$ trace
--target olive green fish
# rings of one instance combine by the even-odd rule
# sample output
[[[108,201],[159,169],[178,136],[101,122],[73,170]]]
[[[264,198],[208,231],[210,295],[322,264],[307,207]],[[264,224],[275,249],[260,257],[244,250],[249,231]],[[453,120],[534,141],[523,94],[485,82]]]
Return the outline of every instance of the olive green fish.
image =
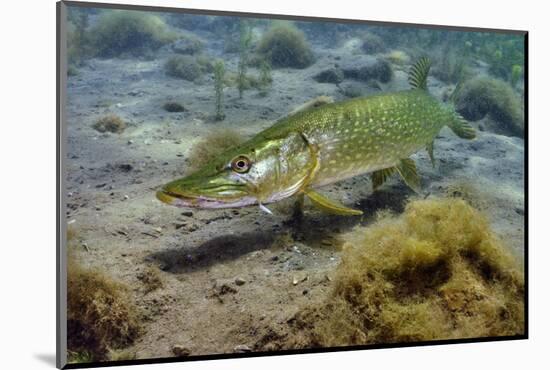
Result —
[[[409,77],[412,90],[357,98],[303,110],[282,119],[241,145],[223,153],[195,173],[167,184],[157,194],[158,199],[169,204],[182,207],[213,208],[241,207],[257,204],[265,211],[270,212],[264,205],[296,195],[305,195],[318,207],[331,213],[343,215],[361,215],[361,211],[349,208],[320,194],[314,189],[362,174],[371,173],[374,188],[379,187],[391,174],[398,173],[412,190],[419,190],[419,180],[415,164],[409,157],[420,149],[426,148],[434,164],[433,147],[434,138],[445,125],[461,138],[475,139],[475,131],[454,109],[453,105],[441,103],[427,92],[427,79],[430,63],[427,58],[421,58],[411,69]]]

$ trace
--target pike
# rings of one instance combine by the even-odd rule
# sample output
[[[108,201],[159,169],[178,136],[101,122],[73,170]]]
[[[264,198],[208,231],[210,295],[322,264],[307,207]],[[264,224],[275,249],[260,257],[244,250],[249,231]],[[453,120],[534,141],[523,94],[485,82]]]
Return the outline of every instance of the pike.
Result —
[[[475,139],[475,131],[455,110],[451,104],[441,103],[427,92],[427,78],[430,67],[430,60],[422,57],[411,69],[409,75],[411,90],[362,97],[301,110],[282,119],[241,145],[222,153],[195,173],[164,185],[156,197],[163,202],[176,206],[214,209],[240,207],[257,204],[265,211],[271,213],[264,205],[296,195],[309,198],[314,205],[330,213],[342,215],[361,215],[362,211],[350,208],[319,193],[316,188],[370,172],[374,189],[378,188],[394,173],[399,174],[408,186],[418,192],[420,183],[415,164],[410,156],[421,149],[426,149],[434,166],[433,148],[436,135],[446,125],[458,136],[465,139]]]

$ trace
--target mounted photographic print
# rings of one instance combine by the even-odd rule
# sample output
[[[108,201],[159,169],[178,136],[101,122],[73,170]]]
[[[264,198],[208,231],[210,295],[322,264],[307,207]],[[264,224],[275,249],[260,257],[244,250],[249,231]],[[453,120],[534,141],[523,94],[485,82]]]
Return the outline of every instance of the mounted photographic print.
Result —
[[[526,338],[526,166],[527,32],[317,18],[100,4],[62,2],[58,4],[58,219],[58,366],[67,368],[298,353]]]

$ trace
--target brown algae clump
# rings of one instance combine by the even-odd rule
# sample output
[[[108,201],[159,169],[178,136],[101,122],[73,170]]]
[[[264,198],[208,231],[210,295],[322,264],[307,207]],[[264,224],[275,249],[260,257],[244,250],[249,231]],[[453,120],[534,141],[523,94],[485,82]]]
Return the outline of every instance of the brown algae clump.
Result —
[[[515,335],[524,333],[524,282],[521,267],[490,229],[487,220],[477,211],[461,199],[417,200],[409,204],[401,217],[383,217],[370,227],[357,229],[347,236],[341,263],[337,269],[332,293],[321,307],[308,307],[296,316],[293,325],[297,330],[291,345],[296,347],[335,346],[494,336]]]
[[[225,151],[241,144],[245,141],[245,138],[235,130],[227,129],[221,129],[211,133],[193,145],[189,152],[188,162],[191,170],[193,171],[198,169],[210,161],[218,155]]]
[[[96,130],[102,133],[106,132],[117,133],[122,133],[126,129],[126,125],[125,121],[118,116],[113,114],[110,114],[99,119],[94,123],[92,127]]]
[[[67,287],[68,291],[67,302],[67,312],[68,348],[72,362],[87,362],[82,357],[91,359],[95,361],[107,359],[110,351],[124,348],[133,343],[140,333],[141,329],[136,308],[128,298],[126,287],[98,271],[89,269],[84,269],[73,260],[69,261],[68,268]]]
[[[516,135],[523,136],[524,130],[524,114],[520,97],[518,97],[510,85],[504,81],[487,77],[480,77],[474,79],[468,80],[458,92],[456,105],[459,112],[467,119],[472,121],[479,120],[488,115],[493,119],[503,125],[505,129]]]
[[[303,33],[291,23],[285,22],[277,22],[263,35],[257,47],[257,52],[267,58],[273,67],[305,68],[312,64],[314,60],[313,53]]]
[[[116,57],[125,54],[136,56],[142,55],[148,52],[156,50],[162,46],[173,41],[177,38],[176,34],[168,30],[168,28],[161,17],[143,12],[138,11],[116,10],[104,11],[99,18],[95,26],[90,33],[93,37],[93,43],[96,49],[96,54],[105,57]]]

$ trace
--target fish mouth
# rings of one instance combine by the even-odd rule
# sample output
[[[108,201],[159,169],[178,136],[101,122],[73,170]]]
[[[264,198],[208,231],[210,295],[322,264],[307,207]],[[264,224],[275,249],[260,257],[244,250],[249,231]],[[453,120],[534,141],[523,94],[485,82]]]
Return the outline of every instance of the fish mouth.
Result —
[[[256,198],[247,195],[228,198],[215,198],[199,195],[177,193],[164,188],[156,192],[156,198],[162,202],[176,207],[197,208],[213,209],[242,207],[256,203]]]

